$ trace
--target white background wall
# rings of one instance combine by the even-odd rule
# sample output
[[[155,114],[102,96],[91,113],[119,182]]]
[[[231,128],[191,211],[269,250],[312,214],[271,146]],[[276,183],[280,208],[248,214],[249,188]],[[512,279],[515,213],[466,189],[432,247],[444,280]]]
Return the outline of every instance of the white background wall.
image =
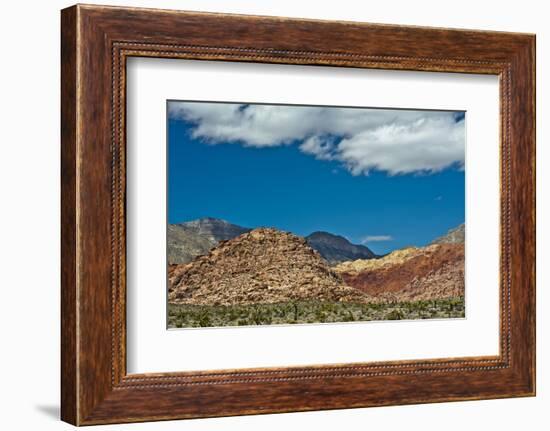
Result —
[[[0,18],[2,57],[0,68],[0,198],[0,293],[1,344],[0,363],[0,427],[8,430],[31,429],[50,430],[71,428],[57,420],[59,405],[59,114],[59,10],[71,4],[66,1],[50,0],[46,1],[3,2]],[[513,1],[401,1],[367,2],[344,0],[325,2],[300,0],[190,0],[170,1],[120,0],[115,2],[101,1],[108,4],[359,21],[527,32],[537,33],[537,49],[538,233],[538,397],[532,398],[272,415],[99,427],[107,429],[164,430],[212,430],[305,429],[328,430],[347,428],[430,430],[463,430],[487,427],[500,430],[547,429],[550,422],[549,317],[543,313],[550,308],[550,296],[545,292],[550,275],[544,264],[550,259],[550,232],[543,220],[550,217],[550,194],[544,190],[550,183],[550,171],[544,167],[550,160],[550,152],[547,146],[550,130],[546,120],[550,115],[550,30],[545,2],[533,0]]]

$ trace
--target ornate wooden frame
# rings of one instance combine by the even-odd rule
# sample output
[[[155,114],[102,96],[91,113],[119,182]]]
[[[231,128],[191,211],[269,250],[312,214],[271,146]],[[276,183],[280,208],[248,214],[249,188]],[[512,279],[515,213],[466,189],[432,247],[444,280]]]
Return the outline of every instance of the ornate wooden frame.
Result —
[[[263,17],[78,5],[62,11],[61,43],[62,47],[62,338],[61,419],[77,425],[374,406],[535,395],[535,35]],[[500,76],[501,136],[501,306],[500,355],[493,357],[446,358],[435,360],[345,364],[320,366],[128,375],[125,364],[125,66],[129,56],[137,56],[213,60],[492,74]]]

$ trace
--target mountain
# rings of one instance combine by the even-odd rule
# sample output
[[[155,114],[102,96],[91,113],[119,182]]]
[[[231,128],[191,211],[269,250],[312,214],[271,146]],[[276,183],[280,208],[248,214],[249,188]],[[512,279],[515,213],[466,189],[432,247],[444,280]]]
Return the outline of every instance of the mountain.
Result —
[[[213,218],[203,218],[196,220],[178,224],[169,224],[167,233],[168,251],[168,264],[188,263],[198,256],[205,255],[221,241],[232,239],[251,230],[251,229],[232,224],[224,220]],[[377,257],[371,250],[364,246],[353,244],[343,237],[324,232],[315,232],[306,237],[309,246],[316,250],[332,265],[348,260],[363,259],[369,259]]]
[[[230,240],[222,241],[206,255],[198,257],[188,264],[171,265],[169,271],[169,302],[175,304],[222,305],[272,303],[305,300],[368,302],[370,298],[365,293],[344,284],[342,279],[317,252],[310,247],[304,238],[271,228],[258,228]]]
[[[250,231],[250,229],[232,224],[224,220],[212,218],[203,218],[179,224],[169,224],[167,234],[167,243],[168,263],[173,264],[188,263],[198,256],[206,254],[221,241],[234,238],[246,232]]]
[[[434,244],[424,247],[411,247],[395,251],[379,259],[359,260],[339,264],[333,269],[340,275],[347,285],[354,287],[363,291],[374,298],[392,301],[411,301],[450,298],[464,296],[464,243],[447,244]]]
[[[464,244],[465,240],[465,224],[463,223],[457,227],[449,230],[446,234],[440,237],[435,239],[431,244]]]
[[[434,240],[430,245],[423,247],[408,247],[394,251],[377,259],[348,261],[336,265],[333,269],[340,275],[347,285],[357,288],[377,299],[389,301],[408,301],[427,300],[460,297],[464,296],[464,288],[465,249],[464,242],[466,225],[462,224],[457,227],[449,230],[447,234]]]
[[[357,245],[353,244],[343,237],[326,232],[322,232],[318,231],[313,233],[306,237],[306,240],[309,245],[316,250],[326,259],[329,264],[334,265],[344,261],[363,259],[372,259],[377,257],[368,247],[361,245]]]

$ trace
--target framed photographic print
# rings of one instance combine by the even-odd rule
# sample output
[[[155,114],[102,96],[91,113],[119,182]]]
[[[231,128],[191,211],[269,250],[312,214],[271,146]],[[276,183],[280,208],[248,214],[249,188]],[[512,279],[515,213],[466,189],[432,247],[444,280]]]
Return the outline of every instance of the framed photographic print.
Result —
[[[62,10],[62,420],[81,425],[527,396],[535,395],[535,36],[522,34],[80,5]]]

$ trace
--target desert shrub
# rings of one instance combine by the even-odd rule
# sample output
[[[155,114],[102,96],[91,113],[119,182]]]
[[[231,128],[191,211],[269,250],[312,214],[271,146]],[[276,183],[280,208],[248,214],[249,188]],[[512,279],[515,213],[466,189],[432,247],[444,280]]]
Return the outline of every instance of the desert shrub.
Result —
[[[213,326],[212,321],[209,314],[207,310],[206,310],[202,312],[201,312],[198,317],[198,326],[203,327],[209,327]]]
[[[393,309],[386,315],[386,319],[389,320],[403,320],[405,315],[404,314],[401,310],[397,309]]]
[[[382,320],[420,319],[439,318],[451,318],[464,317],[464,301],[462,297],[438,300],[365,304],[361,303],[354,303],[319,301],[294,301],[272,304],[235,305],[228,306],[188,305],[169,304],[168,327],[173,328],[195,327],[238,326],[284,324],[319,323]]]

